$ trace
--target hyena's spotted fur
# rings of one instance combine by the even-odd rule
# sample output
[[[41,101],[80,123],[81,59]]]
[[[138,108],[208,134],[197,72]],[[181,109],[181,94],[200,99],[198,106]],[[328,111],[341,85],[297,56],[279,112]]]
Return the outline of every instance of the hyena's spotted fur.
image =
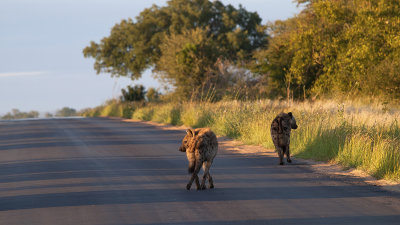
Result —
[[[197,189],[206,189],[205,182],[208,177],[210,188],[214,188],[213,180],[209,171],[213,161],[217,153],[218,149],[218,144],[216,136],[209,128],[200,128],[196,129],[188,129],[186,135],[183,139],[179,150],[186,153],[189,164],[188,172],[192,175],[186,187],[189,191],[194,180],[196,183]],[[198,176],[199,170],[203,166],[204,173],[201,185],[200,185]]]
[[[291,129],[297,129],[297,126],[296,121],[294,117],[291,112],[287,113],[283,113],[283,112],[276,116],[276,118],[272,121],[271,128],[271,134],[272,138],[275,148],[278,153],[279,157],[279,161],[280,165],[284,165],[283,160],[285,153],[287,157],[287,162],[291,163],[290,153],[290,149],[289,147],[290,143],[290,139]]]

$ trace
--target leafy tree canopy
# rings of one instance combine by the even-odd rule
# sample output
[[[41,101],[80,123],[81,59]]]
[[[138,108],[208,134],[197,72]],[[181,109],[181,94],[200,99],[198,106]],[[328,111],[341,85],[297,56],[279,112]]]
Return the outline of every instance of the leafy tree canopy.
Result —
[[[158,101],[160,97],[160,93],[154,88],[149,88],[146,94],[146,98],[148,102],[156,102]]]
[[[135,85],[134,87],[130,86],[127,86],[126,91],[125,89],[121,89],[122,95],[120,98],[121,101],[124,102],[143,101],[145,98],[146,93],[145,88],[143,85]]]
[[[160,48],[161,52],[163,53],[159,60],[159,65],[156,67],[157,75],[163,82],[175,87],[175,93],[178,97],[183,96],[189,97],[194,94],[199,92],[201,88],[209,88],[209,83],[215,81],[213,72],[214,70],[214,65],[219,57],[218,44],[210,37],[208,37],[206,30],[198,28],[194,30],[185,31],[181,34],[167,36]]]
[[[77,111],[75,109],[67,107],[63,107],[62,109],[58,110],[57,109],[56,116],[61,117],[66,117],[77,116]]]
[[[37,118],[39,117],[39,113],[38,111],[22,112],[20,110],[16,109],[12,109],[12,110],[2,117],[0,118],[3,119],[7,120],[14,119],[20,119],[33,118]]]
[[[284,93],[288,90],[287,95],[292,92],[295,97],[304,97],[340,93],[375,95],[385,95],[393,97],[400,97],[400,77],[399,72],[400,40],[399,36],[400,30],[400,0],[378,0],[374,1],[364,0],[298,0],[298,4],[304,4],[304,10],[297,16],[284,21],[278,21],[269,26],[271,38],[268,49],[264,49],[255,54],[256,63],[254,67],[254,71],[268,75],[271,80],[271,85],[277,92]]]
[[[171,45],[172,40],[181,39],[190,39],[191,32],[204,32],[205,40],[212,40],[216,51],[208,60],[211,65],[217,52],[221,57],[237,62],[242,62],[250,59],[254,50],[265,45],[266,41],[265,29],[261,24],[261,19],[256,12],[249,12],[240,5],[238,9],[230,5],[225,5],[219,1],[201,0],[169,0],[167,6],[161,7],[155,5],[142,11],[135,21],[131,19],[123,20],[112,28],[110,36],[104,38],[98,43],[92,41],[83,51],[84,57],[91,57],[95,59],[94,67],[97,73],[104,72],[111,73],[112,76],[127,76],[133,79],[139,78],[144,70],[152,67],[159,71],[170,73],[171,69],[162,64],[166,60],[159,60],[165,54],[171,54],[162,51],[162,46]],[[190,68],[190,60],[194,58],[188,55],[198,54],[203,51],[198,49],[203,43],[196,43],[188,42],[182,44],[177,51],[178,55],[174,55],[170,60],[176,60],[184,64],[181,69]],[[210,57],[208,55],[196,56],[196,58]]]

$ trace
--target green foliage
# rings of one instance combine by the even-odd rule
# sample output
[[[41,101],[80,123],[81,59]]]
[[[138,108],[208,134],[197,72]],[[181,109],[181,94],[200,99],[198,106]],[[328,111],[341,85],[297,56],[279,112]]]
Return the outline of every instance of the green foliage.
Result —
[[[175,87],[175,93],[180,96],[186,99],[192,95],[207,88],[210,89],[209,84],[214,81],[212,71],[219,55],[218,49],[216,44],[212,38],[208,37],[208,31],[200,29],[194,29],[196,30],[185,31],[181,34],[177,35],[172,34],[165,39],[160,49],[163,54],[160,58],[158,67],[156,69],[159,78],[164,81]]]
[[[155,102],[159,101],[160,97],[160,93],[154,88],[149,88],[146,94],[146,100],[149,102]]]
[[[81,110],[78,114],[78,115],[86,117],[118,117],[130,119],[132,116],[135,110],[140,107],[143,107],[144,103],[145,102],[121,102],[117,100],[109,100],[103,105],[93,108],[89,108]]]
[[[123,102],[130,102],[139,101],[143,101],[145,98],[146,93],[145,88],[143,85],[135,85],[134,87],[128,86],[127,87],[125,91],[125,89],[121,89],[122,95],[119,99]]]
[[[99,116],[106,117],[122,117],[123,115],[123,106],[121,103],[120,105],[118,101],[110,101],[101,111]]]
[[[137,80],[144,70],[151,68],[162,81],[175,92],[169,99],[182,100],[194,100],[249,99],[269,97],[277,98],[282,97],[301,99],[316,98],[326,96],[379,96],[382,101],[391,101],[400,99],[400,60],[400,37],[400,2],[396,0],[295,0],[304,8],[302,12],[292,18],[261,26],[261,19],[256,12],[249,12],[240,5],[237,9],[231,5],[225,5],[219,1],[201,0],[169,0],[166,6],[160,7],[155,5],[142,11],[135,19],[123,20],[112,28],[110,35],[102,39],[99,43],[93,42],[83,50],[84,56],[94,58],[96,72],[109,72],[113,76],[127,76]],[[250,69],[254,73],[249,76],[245,69]]]
[[[50,118],[54,117],[54,115],[48,112],[45,113],[45,118]]]
[[[167,32],[170,25],[170,16],[166,10],[154,5],[150,8],[146,9],[136,18],[137,22],[134,23],[132,19],[123,20],[112,28],[110,36],[102,39],[100,43],[91,42],[83,51],[84,57],[91,57],[95,59],[94,68],[98,73],[104,72],[109,73],[113,76],[127,76],[134,80],[141,77],[141,72],[155,63],[160,54],[158,47],[162,40],[162,36]]]
[[[104,38],[98,43],[92,42],[83,51],[84,57],[91,57],[95,59],[94,67],[97,73],[104,72],[111,73],[112,76],[126,76],[136,79],[140,78],[141,74],[145,69],[152,68],[163,79],[176,89],[177,95],[186,99],[191,97],[191,91],[198,89],[211,89],[204,84],[209,84],[211,77],[216,77],[213,73],[217,59],[228,60],[240,66],[250,60],[254,51],[266,45],[266,38],[265,27],[261,25],[261,19],[256,12],[249,12],[242,7],[236,8],[231,5],[225,5],[219,1],[201,0],[171,0],[167,2],[167,6],[159,7],[155,5],[142,11],[135,21],[131,19],[123,20],[114,26],[109,36]]]
[[[119,103],[121,104],[122,116],[121,116],[122,118],[131,119],[131,118],[133,114],[133,113],[137,107],[140,107],[140,104],[137,104],[129,102],[130,103]]]
[[[400,55],[400,40],[398,36],[400,29],[400,2],[381,0],[374,1],[362,0],[317,0],[313,1],[298,1],[299,4],[306,3],[304,10],[298,15],[285,21],[278,21],[269,26],[271,37],[268,49],[262,49],[255,56],[255,64],[252,70],[270,77],[271,83],[271,92],[277,92],[282,96],[294,95],[295,98],[303,98],[330,95],[344,94],[351,95],[373,95],[391,99],[399,98],[400,78],[398,71],[399,64],[397,59]]]
[[[181,125],[181,110],[182,110],[180,105],[170,105],[166,104],[166,105],[157,106],[155,111],[154,109],[154,111],[149,114],[151,114],[151,118],[147,118],[147,119],[155,122],[168,124],[177,125]]]
[[[65,107],[63,108],[59,110],[58,109],[55,115],[59,117],[66,117],[77,116],[77,111],[75,109],[67,107]]]
[[[83,110],[79,111],[79,115],[81,116],[88,117],[99,117],[101,113],[101,112],[104,108],[104,106],[98,106],[94,108],[90,108],[82,109]]]
[[[153,117],[154,113],[154,109],[151,107],[142,107],[144,108],[140,108],[136,109],[132,116],[132,119],[137,119],[146,121],[150,121]]]
[[[199,104],[195,103],[190,103],[192,104],[185,104],[183,107],[181,114],[181,119],[182,123],[186,125],[191,127],[196,128],[206,127],[213,123],[213,119],[212,112],[208,110],[209,108],[209,103],[203,103]]]
[[[21,112],[20,110],[16,109],[12,109],[12,110],[2,117],[0,118],[6,120],[15,119],[19,119],[34,118],[38,118],[39,116],[39,112],[35,111],[25,112]]]

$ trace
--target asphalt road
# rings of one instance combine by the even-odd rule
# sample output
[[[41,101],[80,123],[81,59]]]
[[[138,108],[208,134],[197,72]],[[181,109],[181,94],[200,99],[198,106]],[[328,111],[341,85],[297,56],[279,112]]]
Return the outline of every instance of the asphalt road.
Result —
[[[400,196],[356,181],[338,177],[330,177],[314,173],[305,165],[298,164],[279,166],[275,157],[235,154],[221,148],[210,171],[214,179],[215,188],[202,191],[184,189],[188,180],[186,155],[177,150],[185,131],[177,130],[164,130],[144,123],[126,122],[117,119],[95,118],[75,118],[73,119],[55,119],[0,122],[0,225],[25,224],[55,225],[62,224],[186,224],[190,225],[201,224],[233,225],[246,224],[400,224]]]

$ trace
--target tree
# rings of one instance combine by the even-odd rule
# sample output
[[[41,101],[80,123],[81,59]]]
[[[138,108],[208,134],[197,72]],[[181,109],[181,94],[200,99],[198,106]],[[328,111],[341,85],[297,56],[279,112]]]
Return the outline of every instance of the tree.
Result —
[[[148,102],[154,102],[158,101],[160,97],[160,93],[154,88],[149,88],[146,94],[146,98]]]
[[[287,94],[287,90],[290,90],[290,85],[292,81],[289,71],[292,59],[295,52],[290,49],[290,37],[292,36],[292,32],[296,32],[295,28],[296,26],[296,18],[292,19],[289,19],[285,21],[277,21],[273,24],[269,24],[268,26],[270,37],[268,48],[264,48],[257,51],[254,55],[254,59],[252,67],[253,72],[263,75],[267,81],[268,89],[268,96],[273,97],[284,96],[291,97]]]
[[[398,96],[399,76],[396,72],[399,64],[395,60],[400,54],[400,39],[397,35],[400,31],[400,2],[395,0],[379,0],[375,1],[361,0],[298,0],[298,4],[305,4],[304,9],[299,15],[284,21],[278,21],[269,27],[271,36],[268,48],[260,51],[255,55],[255,61],[253,71],[268,76],[272,81],[273,86],[279,93],[288,97],[292,92],[295,98],[305,98],[310,96],[343,94],[344,95],[373,95]]]
[[[51,118],[55,116],[51,113],[47,112],[45,114],[45,118]]]
[[[39,112],[35,111],[25,112],[21,112],[20,110],[16,109],[12,109],[12,110],[2,117],[2,119],[10,120],[11,119],[19,119],[34,118],[38,118],[39,116]]]
[[[77,116],[77,111],[75,109],[67,107],[63,107],[62,109],[58,110],[57,111],[55,115],[59,117],[66,117]]]
[[[114,26],[109,37],[104,38],[98,43],[93,42],[83,50],[84,57],[91,57],[95,59],[94,67],[97,73],[107,72],[114,76],[127,76],[133,79],[139,78],[145,69],[152,68],[158,74],[162,74],[161,78],[165,78],[176,88],[184,94],[188,93],[184,86],[196,86],[201,84],[207,76],[199,73],[207,73],[209,68],[213,67],[216,62],[217,55],[225,60],[229,60],[241,66],[246,64],[252,57],[253,51],[266,45],[266,36],[265,27],[261,25],[261,19],[256,12],[249,12],[240,5],[238,9],[230,5],[225,5],[219,1],[201,0],[171,0],[163,7],[153,6],[141,12],[134,22],[132,19],[123,20]],[[169,49],[165,46],[172,46],[175,45],[179,49]],[[195,63],[200,62],[204,69],[200,69]],[[194,75],[187,72],[191,70],[197,70]],[[210,54],[211,47],[215,52]],[[187,77],[182,83],[182,77]],[[183,43],[176,43],[179,39]],[[172,74],[177,71],[181,74]],[[166,61],[171,63],[165,64]]]
[[[125,91],[125,89],[121,89],[122,95],[120,98],[122,102],[128,102],[139,101],[143,101],[145,98],[146,93],[145,88],[143,85],[135,85],[134,87],[128,86],[127,87]]]
[[[164,40],[164,42],[160,48],[162,55],[159,60],[159,64],[156,68],[157,75],[163,82],[175,87],[175,93],[184,98],[189,98],[193,95],[198,93],[202,89],[209,88],[211,83],[214,81],[213,73],[214,65],[219,56],[218,46],[213,39],[207,36],[207,31],[199,28],[198,29],[186,31],[178,35],[171,35]]]

